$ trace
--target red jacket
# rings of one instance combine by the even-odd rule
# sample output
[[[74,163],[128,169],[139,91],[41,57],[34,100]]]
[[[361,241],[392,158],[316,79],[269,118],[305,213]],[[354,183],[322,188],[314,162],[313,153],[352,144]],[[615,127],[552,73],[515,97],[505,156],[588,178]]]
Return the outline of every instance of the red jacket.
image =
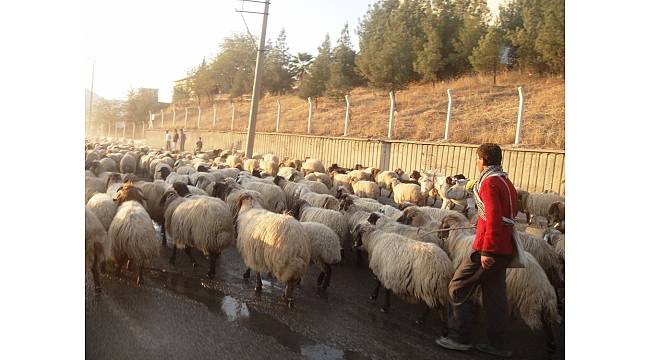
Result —
[[[479,195],[485,206],[486,214],[486,221],[479,216],[477,221],[476,236],[472,246],[473,250],[480,251],[482,255],[512,255],[513,251],[513,242],[512,237],[513,231],[513,227],[504,225],[502,217],[514,218],[516,216],[518,207],[517,202],[517,192],[510,180],[506,178],[499,179],[497,175],[485,179],[481,185]],[[512,213],[510,213],[510,203],[508,200],[508,188],[510,191],[510,198],[512,202]]]

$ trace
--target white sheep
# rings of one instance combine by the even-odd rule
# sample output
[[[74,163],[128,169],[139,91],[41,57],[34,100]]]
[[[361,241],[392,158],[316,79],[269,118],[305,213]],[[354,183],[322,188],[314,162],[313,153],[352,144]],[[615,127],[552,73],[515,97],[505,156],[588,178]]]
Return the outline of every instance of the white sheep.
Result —
[[[398,179],[398,177],[396,173],[392,171],[383,171],[376,174],[374,179],[377,183],[380,188],[381,189],[385,189],[389,191],[389,196],[392,195],[392,180],[394,179]]]
[[[306,174],[310,173],[315,172],[325,173],[326,172],[325,168],[320,160],[316,159],[311,159],[311,158],[305,160],[302,165],[302,171]]]
[[[380,189],[377,183],[371,181],[359,180],[354,179],[352,182],[352,187],[355,195],[359,196],[361,198],[367,198],[378,199],[380,193]]]
[[[107,232],[106,230],[100,221],[90,209],[86,206],[85,211],[85,257],[87,266],[90,265],[96,292],[101,292],[101,287],[99,276],[101,263],[110,257],[110,249]]]
[[[367,222],[376,226],[383,231],[396,234],[407,237],[413,240],[429,243],[434,243],[438,244],[439,240],[436,233],[429,231],[429,227],[423,229],[398,222],[384,215],[374,212],[376,213],[371,213],[367,219]]]
[[[324,291],[329,286],[331,278],[331,265],[341,262],[342,249],[338,235],[326,225],[314,222],[301,222],[310,240],[310,260],[320,267],[321,271],[317,280],[317,286],[320,286]]]
[[[207,196],[192,196],[180,203],[173,212],[168,230],[173,241],[173,251],[169,262],[175,264],[176,248],[186,249],[186,253],[193,261],[193,266],[196,267],[196,263],[190,253],[190,247],[199,250],[205,255],[209,255],[210,267],[207,276],[212,279],[215,274],[216,259],[223,250],[234,241],[234,231],[231,214],[225,202],[220,199]]]
[[[294,177],[290,179],[290,181],[294,181],[300,184],[302,184],[306,186],[311,192],[313,192],[321,194],[331,194],[331,192],[326,185],[318,181],[313,181],[296,179],[295,177]]]
[[[261,274],[270,272],[276,278],[285,284],[285,299],[289,307],[293,307],[294,303],[293,292],[296,285],[306,273],[311,256],[309,238],[303,226],[296,220],[289,215],[277,214],[264,209],[251,196],[244,194],[239,198],[237,216],[235,221],[237,236],[237,247],[247,268],[256,271],[256,281],[255,292],[262,292]]]
[[[137,264],[139,268],[137,279],[137,284],[142,284],[142,272],[145,263],[154,257],[158,255],[159,249],[156,242],[156,236],[152,221],[146,210],[142,205],[144,201],[142,191],[130,183],[126,183],[118,192],[115,199],[119,205],[117,212],[109,228],[108,234],[111,244],[111,257],[117,264],[117,271],[119,276],[124,262],[128,260]]]
[[[327,226],[335,232],[339,236],[339,240],[342,246],[348,241],[350,235],[347,221],[341,212],[312,206],[304,200],[299,200],[296,206],[293,210],[294,217],[302,222],[308,221],[321,223]]]
[[[245,189],[252,190],[259,192],[264,198],[266,203],[270,208],[270,210],[277,213],[281,213],[287,210],[286,195],[280,187],[266,183],[254,181],[245,181],[243,178],[239,180],[244,181],[241,184]]]
[[[370,298],[377,299],[379,288],[383,285],[386,290],[385,295],[385,302],[381,309],[383,313],[390,310],[390,292],[410,303],[425,302],[428,310],[417,320],[421,324],[431,308],[437,309],[443,320],[442,312],[448,303],[448,285],[451,279],[453,272],[452,264],[445,252],[436,245],[413,240],[397,234],[385,232],[369,223],[364,223],[356,226],[352,232],[355,246],[365,246],[369,259],[369,267],[377,279],[377,285]]]
[[[87,208],[91,210],[100,221],[104,227],[107,232],[113,219],[117,211],[117,205],[109,195],[102,193],[97,193],[90,198],[86,205]]]
[[[331,177],[327,174],[325,173],[316,172],[308,174],[303,178],[306,180],[312,181],[316,181],[320,182],[324,184],[330,189],[332,188],[332,181]]]
[[[306,185],[297,183],[290,181],[279,175],[274,178],[274,183],[280,187],[284,191],[287,207],[289,209],[293,209],[296,205],[297,201],[306,193],[311,193],[311,191]]]
[[[341,174],[334,171],[332,173],[332,189],[335,191],[340,192],[342,188],[346,193],[351,194],[353,193],[352,184],[352,179],[346,174]],[[341,197],[340,193],[337,197]]]
[[[278,164],[276,161],[268,160],[263,160],[260,164],[260,169],[261,169],[263,173],[267,174],[270,176],[275,176],[278,174],[279,168]]]
[[[339,210],[339,202],[334,196],[326,194],[320,194],[312,192],[306,192],[301,195],[300,199],[307,201],[310,205],[326,209],[335,210]]]
[[[528,223],[532,220],[531,215],[545,216],[551,224],[564,220],[564,211],[565,197],[552,193],[530,193],[524,190],[517,189],[518,202],[519,210],[526,214]]]
[[[119,163],[120,165],[120,172],[124,174],[129,173],[135,174],[137,166],[137,162],[136,158],[132,155],[127,153],[121,159]]]
[[[119,171],[118,164],[114,159],[107,157],[100,159],[99,163],[104,170],[104,171],[113,172],[117,172]]]
[[[251,173],[255,170],[259,169],[260,168],[260,164],[259,160],[252,158],[254,159],[246,159],[244,162],[244,170],[245,170]]]
[[[415,204],[421,204],[422,196],[420,186],[416,184],[406,183],[401,183],[396,179],[391,179],[391,186],[395,203],[400,204],[408,203]]]

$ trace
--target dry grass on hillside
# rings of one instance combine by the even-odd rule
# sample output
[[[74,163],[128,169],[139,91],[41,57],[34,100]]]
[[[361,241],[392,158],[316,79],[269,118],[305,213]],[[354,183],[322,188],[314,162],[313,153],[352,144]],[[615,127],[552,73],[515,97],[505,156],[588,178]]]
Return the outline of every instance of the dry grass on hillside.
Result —
[[[518,104],[517,86],[523,85],[525,100],[524,120],[521,141],[523,147],[563,149],[565,142],[565,122],[564,79],[559,77],[538,77],[516,72],[509,72],[497,76],[497,86],[492,86],[492,77],[480,75],[463,77],[453,81],[436,84],[435,88],[430,85],[414,85],[405,90],[396,93],[397,109],[393,134],[393,139],[432,141],[443,139],[447,107],[447,87],[452,91],[452,118],[449,131],[451,142],[476,144],[488,141],[506,145],[514,143]],[[356,88],[350,93],[351,107],[351,119],[347,136],[367,138],[386,138],[388,129],[389,97],[387,93],[366,88]],[[280,132],[303,134],[307,133],[308,102],[293,95],[264,97],[260,103],[256,130],[263,132],[275,132],[278,99],[281,104]],[[322,98],[312,113],[312,135],[342,136],[344,131],[345,103]],[[232,107],[227,101],[218,101],[216,108],[216,130],[227,130],[231,128]],[[250,102],[235,102],[234,131],[246,131]],[[203,108],[201,118],[201,128],[213,128],[213,108]],[[196,108],[188,110],[188,128],[195,128],[198,111]],[[176,124],[183,124],[185,111],[176,111]],[[165,127],[171,127],[171,110],[165,114]]]

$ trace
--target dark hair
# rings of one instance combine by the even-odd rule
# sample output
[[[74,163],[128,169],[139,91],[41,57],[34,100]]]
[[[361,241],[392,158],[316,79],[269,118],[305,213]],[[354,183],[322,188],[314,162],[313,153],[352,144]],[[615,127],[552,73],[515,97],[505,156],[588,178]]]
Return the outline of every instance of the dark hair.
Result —
[[[501,149],[497,144],[493,143],[485,143],[480,145],[477,151],[477,155],[484,160],[486,166],[495,165],[500,165],[502,160],[502,153]]]

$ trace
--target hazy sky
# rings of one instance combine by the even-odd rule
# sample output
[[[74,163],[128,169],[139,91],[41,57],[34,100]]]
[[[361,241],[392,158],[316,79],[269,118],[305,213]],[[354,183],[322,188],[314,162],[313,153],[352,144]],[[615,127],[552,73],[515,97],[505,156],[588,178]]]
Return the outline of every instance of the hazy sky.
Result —
[[[173,81],[185,77],[187,70],[199,63],[203,57],[210,58],[214,56],[222,39],[236,32],[245,32],[246,28],[240,13],[235,13],[235,8],[242,10],[242,2],[237,0],[187,0],[183,1],[149,0],[115,0],[111,1],[87,0],[83,2],[84,53],[86,58],[87,87],[90,88],[92,63],[95,59],[94,92],[104,97],[114,99],[125,99],[129,87],[137,88],[142,87],[159,88],[159,101],[171,102]],[[286,28],[288,46],[291,53],[304,52],[316,53],[318,45],[323,41],[325,34],[329,32],[333,45],[345,23],[349,23],[353,46],[359,45],[355,31],[359,20],[375,0],[271,0],[267,30],[267,39],[275,40],[281,28]],[[258,37],[261,29],[262,15],[243,14],[252,34]],[[244,10],[262,12],[264,4],[244,3]],[[502,0],[488,0],[488,4],[494,13]]]

